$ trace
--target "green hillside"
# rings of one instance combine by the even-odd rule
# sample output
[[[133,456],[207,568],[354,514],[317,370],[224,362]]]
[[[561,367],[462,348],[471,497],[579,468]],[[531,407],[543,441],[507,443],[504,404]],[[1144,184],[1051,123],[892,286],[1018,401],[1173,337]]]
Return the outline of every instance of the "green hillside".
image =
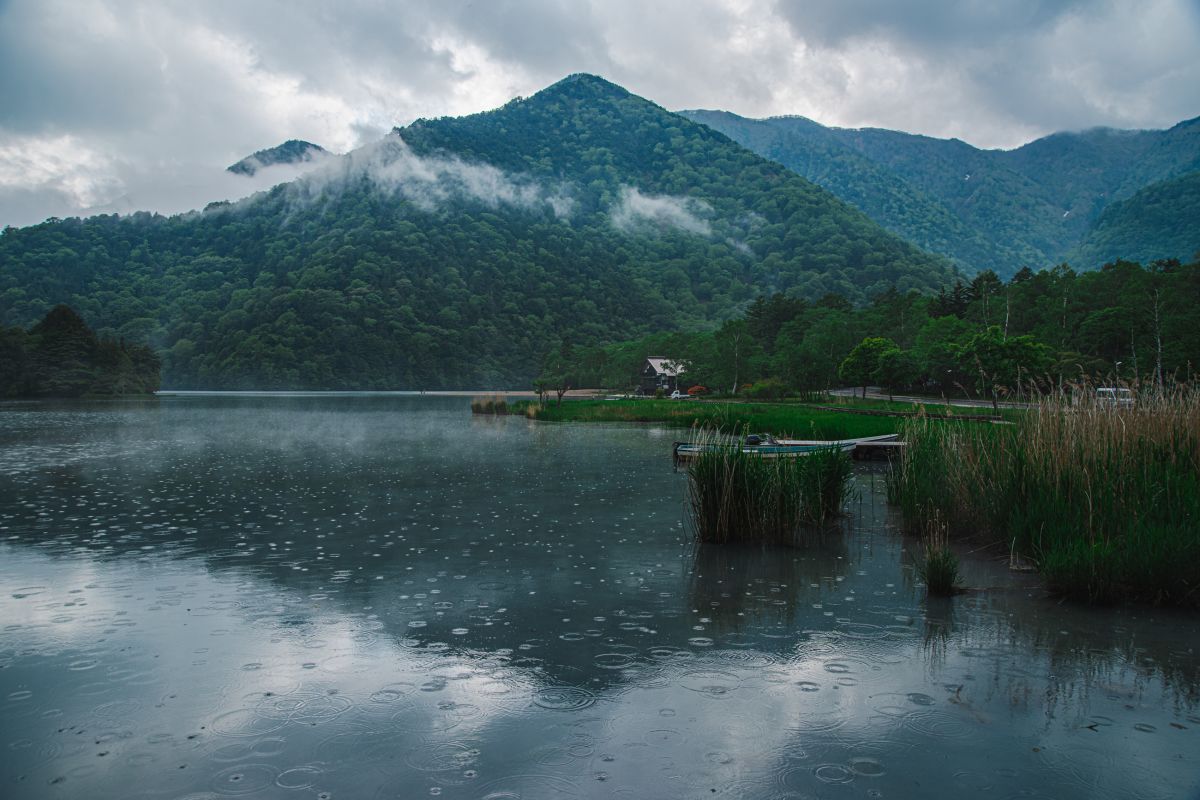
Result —
[[[754,121],[718,112],[683,112],[809,178],[865,211],[873,220],[926,248],[945,255],[970,273],[990,269],[1007,278],[1023,266],[1046,267],[1083,252],[1076,249],[1108,204],[1127,198],[1145,186],[1200,168],[1200,120],[1189,120],[1164,131],[1126,131],[1105,129],[1053,134],[1011,151],[981,150],[959,140],[944,140],[887,130],[827,128],[804,118],[785,117]],[[1104,262],[1090,261],[1073,264],[1084,269],[1096,269]]]
[[[802,117],[787,117],[756,121],[720,111],[684,111],[683,115],[724,133],[748,148],[791,169],[865,212],[873,220],[927,250],[945,255],[970,271],[991,269],[999,273],[1012,272],[1013,266],[1037,257],[1037,251],[994,238],[976,229],[933,194],[907,181],[890,168],[875,161],[840,139],[838,132]]]
[[[593,76],[573,76],[528,99],[518,99],[495,111],[461,118],[420,121],[290,183],[236,204],[214,203],[204,211],[168,218],[148,214],[57,220],[0,234],[0,324],[28,326],[57,303],[69,303],[103,334],[150,342],[164,354],[164,386],[214,388],[433,388],[526,386],[542,354],[562,342],[595,343],[662,330],[703,328],[732,315],[761,292],[784,291],[811,298],[838,291],[858,301],[891,286],[932,292],[953,277],[950,265],[893,235],[819,187],[715,133]]]
[[[1078,263],[1103,263],[1120,258],[1148,263],[1161,259],[1188,257],[1200,253],[1200,170],[1169,180],[1153,184],[1139,191],[1131,197],[1108,206],[1070,259]]]

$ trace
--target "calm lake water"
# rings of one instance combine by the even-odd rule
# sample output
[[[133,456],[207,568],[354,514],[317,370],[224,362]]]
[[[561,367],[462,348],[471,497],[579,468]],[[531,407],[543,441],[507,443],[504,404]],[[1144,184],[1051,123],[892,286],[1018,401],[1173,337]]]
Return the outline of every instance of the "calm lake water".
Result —
[[[913,575],[911,550],[885,503],[881,467],[859,467],[857,499],[839,532],[804,550],[694,548],[684,529],[685,477],[670,468],[672,431],[643,427],[557,425],[470,417],[466,397],[353,396],[169,397],[146,402],[0,405],[0,797],[7,798],[540,798],[929,798],[1175,798],[1200,796],[1200,627],[1195,616],[1148,609],[1092,610],[1047,599],[1034,581],[981,557],[966,562],[966,582],[981,590],[946,602],[927,602]]]

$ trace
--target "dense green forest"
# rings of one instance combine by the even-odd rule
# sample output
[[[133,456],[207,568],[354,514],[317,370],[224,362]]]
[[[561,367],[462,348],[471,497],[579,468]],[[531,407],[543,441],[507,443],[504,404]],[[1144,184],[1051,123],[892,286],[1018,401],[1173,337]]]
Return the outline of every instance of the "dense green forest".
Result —
[[[1170,257],[1200,254],[1200,171],[1146,186],[1131,197],[1108,206],[1072,256],[1072,263],[1091,263],[1111,253],[1123,253],[1126,258],[1146,263]]]
[[[801,117],[755,120],[720,111],[686,111],[681,114],[716,129],[759,154],[776,161],[829,190],[861,210],[878,223],[926,249],[945,255],[970,272],[986,269],[1005,272],[1011,264],[1040,263],[1041,255],[1037,250],[1009,240],[996,240],[963,219],[939,198],[912,185],[894,171],[841,140],[837,131]]]
[[[115,395],[152,393],[159,388],[160,360],[150,347],[125,341],[98,337],[75,311],[64,305],[58,305],[29,330],[0,327],[0,398],[39,397],[77,397],[85,395]]]
[[[916,249],[810,182],[713,132],[593,76],[573,76],[528,99],[518,99],[491,113],[419,122],[296,181],[236,204],[214,203],[206,211],[168,218],[147,214],[56,220],[0,234],[0,323],[26,326],[60,302],[78,309],[105,335],[149,342],[164,355],[164,384],[182,388],[436,388],[526,386],[546,349],[558,341],[597,343],[664,330],[702,330],[731,317],[763,291],[814,299],[834,291],[858,302],[891,286],[930,293],[954,279],[949,262]]]
[[[547,358],[543,378],[550,383],[626,388],[634,386],[647,355],[684,361],[689,379],[716,391],[774,397],[789,391],[819,390],[841,385],[880,385],[897,391],[911,389],[933,394],[1007,395],[1037,387],[1042,390],[1084,377],[1107,382],[1192,380],[1200,357],[1200,261],[1166,260],[1144,267],[1132,262],[1114,262],[1095,272],[1077,273],[1065,266],[1039,272],[1023,269],[1006,283],[989,271],[930,296],[886,290],[858,309],[834,294],[813,302],[781,294],[755,299],[743,317],[728,321],[713,332],[660,334],[602,347],[562,347]]]
[[[1068,259],[1076,268],[1093,269],[1115,259],[1190,258],[1200,247],[1200,218],[1194,205],[1161,205],[1152,213],[1177,232],[1168,242],[1158,237],[1163,226],[1139,225],[1137,213],[1126,213],[1121,238],[1092,234],[1093,225],[1103,225],[1102,211],[1111,203],[1128,199],[1149,185],[1200,169],[1200,117],[1161,131],[1128,131],[1105,129],[1053,134],[1012,150],[981,150],[959,140],[944,140],[887,130],[829,128],[799,116],[752,120],[724,112],[690,111],[680,113],[726,134],[755,152],[784,164],[866,212],[872,219],[928,250],[946,255],[971,275],[989,268],[1006,279],[1023,267],[1042,268]]]

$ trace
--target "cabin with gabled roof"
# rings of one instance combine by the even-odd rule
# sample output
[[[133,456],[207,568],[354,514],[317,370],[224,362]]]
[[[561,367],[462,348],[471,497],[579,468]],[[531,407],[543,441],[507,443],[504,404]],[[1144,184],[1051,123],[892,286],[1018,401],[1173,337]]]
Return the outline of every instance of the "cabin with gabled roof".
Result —
[[[677,390],[682,391],[686,389],[688,385],[681,376],[686,372],[686,367],[682,361],[676,359],[655,356],[647,358],[640,373],[639,384],[639,393],[646,395],[654,395],[659,389],[668,394]]]

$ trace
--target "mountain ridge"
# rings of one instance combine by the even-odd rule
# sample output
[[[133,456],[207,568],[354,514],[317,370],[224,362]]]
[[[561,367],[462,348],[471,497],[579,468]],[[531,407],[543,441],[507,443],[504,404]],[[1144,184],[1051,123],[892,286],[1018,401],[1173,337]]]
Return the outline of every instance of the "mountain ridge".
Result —
[[[819,183],[866,212],[872,219],[923,247],[945,255],[971,273],[989,269],[1008,277],[1024,266],[1049,267],[1074,254],[1107,205],[1130,197],[1143,187],[1200,168],[1200,117],[1182,121],[1164,130],[1128,130],[1100,127],[1077,132],[1057,132],[1010,149],[981,149],[959,139],[945,139],[878,128],[835,128],[795,114],[756,120],[725,112],[691,110],[678,113],[721,130],[759,154],[772,158]],[[1077,265],[1088,270],[1099,267],[1102,262]],[[933,229],[923,220],[940,218]],[[946,213],[957,219],[952,225],[945,222]],[[1180,224],[1200,223],[1187,217]]]
[[[1070,256],[1070,260],[1088,263],[1113,260],[1118,258],[1147,264],[1162,260],[1175,259],[1186,260],[1200,257],[1200,225],[1178,225],[1179,217],[1200,221],[1200,171],[1194,171],[1145,186],[1129,198],[1112,202],[1102,211],[1097,221]]]

